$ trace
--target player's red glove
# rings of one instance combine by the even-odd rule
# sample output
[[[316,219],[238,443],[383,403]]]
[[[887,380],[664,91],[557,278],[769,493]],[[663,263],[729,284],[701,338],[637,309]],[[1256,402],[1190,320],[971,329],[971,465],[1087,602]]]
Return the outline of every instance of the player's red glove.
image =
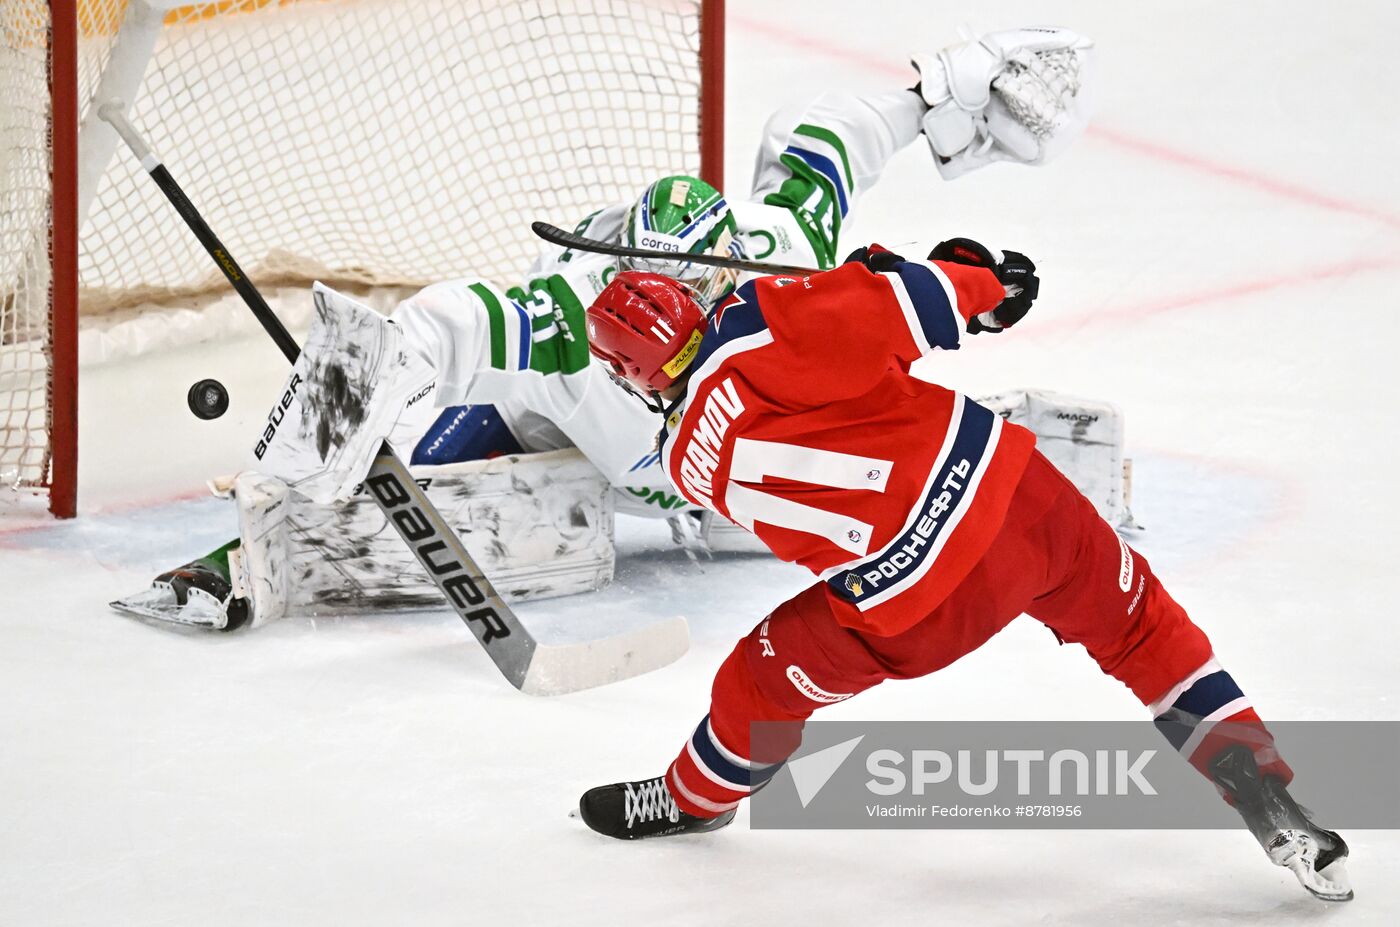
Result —
[[[975,334],[985,331],[994,333],[1010,327],[1021,320],[1029,311],[1038,294],[1039,280],[1035,273],[1035,264],[1020,252],[1008,251],[995,252],[975,241],[964,238],[954,238],[940,243],[929,253],[929,259],[982,267],[992,270],[1006,290],[1006,297],[994,310],[974,316],[968,323],[968,333]]]

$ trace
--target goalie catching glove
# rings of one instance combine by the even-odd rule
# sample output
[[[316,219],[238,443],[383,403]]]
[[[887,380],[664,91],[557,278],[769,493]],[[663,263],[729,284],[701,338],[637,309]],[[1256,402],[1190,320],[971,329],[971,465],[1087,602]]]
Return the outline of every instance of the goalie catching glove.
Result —
[[[1030,27],[993,33],[931,53],[921,53],[911,60],[920,75],[919,91],[929,108],[921,122],[941,176],[950,179],[1000,160],[1036,165],[1048,163],[1084,131],[1090,115],[1089,87],[1093,42],[1071,30],[1049,27]]]
[[[994,309],[972,317],[967,324],[967,333],[999,332],[1019,322],[1029,311],[1038,294],[1039,283],[1034,263],[1023,254],[1013,251],[996,251],[968,238],[953,238],[940,243],[928,255],[929,260],[986,268],[992,272],[1005,289],[1005,298]],[[847,256],[845,263],[860,262],[876,273],[893,271],[906,259],[875,244],[857,249]]]

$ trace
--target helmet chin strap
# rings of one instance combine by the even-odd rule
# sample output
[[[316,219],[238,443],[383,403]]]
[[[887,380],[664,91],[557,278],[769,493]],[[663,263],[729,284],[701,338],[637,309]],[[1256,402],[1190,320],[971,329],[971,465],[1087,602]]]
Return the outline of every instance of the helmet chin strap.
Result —
[[[641,400],[648,410],[656,414],[660,415],[665,413],[665,404],[661,397],[660,393],[656,391],[649,391],[645,393],[639,390],[632,393]]]
[[[650,411],[656,414],[664,414],[666,406],[659,392],[654,390],[643,390],[612,370],[604,367],[611,380],[629,394],[640,401]]]

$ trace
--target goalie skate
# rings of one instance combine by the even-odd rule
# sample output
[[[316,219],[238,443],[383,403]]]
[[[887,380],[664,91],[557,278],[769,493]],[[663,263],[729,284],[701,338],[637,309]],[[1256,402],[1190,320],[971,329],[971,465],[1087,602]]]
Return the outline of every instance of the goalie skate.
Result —
[[[590,789],[580,798],[579,815],[591,830],[618,839],[630,840],[714,831],[731,823],[736,812],[731,810],[713,818],[703,818],[688,814],[678,808],[662,776],[649,780],[611,784]]]
[[[142,618],[180,625],[218,630],[232,631],[247,623],[250,613],[248,601],[234,594],[226,559],[230,553],[226,548],[156,576],[149,589],[110,603],[111,607],[120,612]]]
[[[1333,902],[1351,901],[1354,895],[1346,869],[1348,846],[1338,833],[1316,826],[1305,809],[1296,803],[1278,777],[1261,777],[1252,750],[1236,743],[1212,759],[1210,769],[1212,778],[1228,794],[1250,830],[1272,862],[1293,872],[1305,890],[1321,900]]]

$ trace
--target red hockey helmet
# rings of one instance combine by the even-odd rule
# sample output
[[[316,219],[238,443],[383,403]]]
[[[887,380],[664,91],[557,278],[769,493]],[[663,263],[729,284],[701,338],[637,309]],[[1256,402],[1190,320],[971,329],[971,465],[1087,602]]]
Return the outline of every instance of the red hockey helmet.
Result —
[[[628,271],[618,273],[597,297],[586,313],[589,345],[592,354],[606,362],[616,377],[645,392],[659,392],[674,384],[696,357],[707,322],[707,316],[688,286],[669,277],[647,272]]]

